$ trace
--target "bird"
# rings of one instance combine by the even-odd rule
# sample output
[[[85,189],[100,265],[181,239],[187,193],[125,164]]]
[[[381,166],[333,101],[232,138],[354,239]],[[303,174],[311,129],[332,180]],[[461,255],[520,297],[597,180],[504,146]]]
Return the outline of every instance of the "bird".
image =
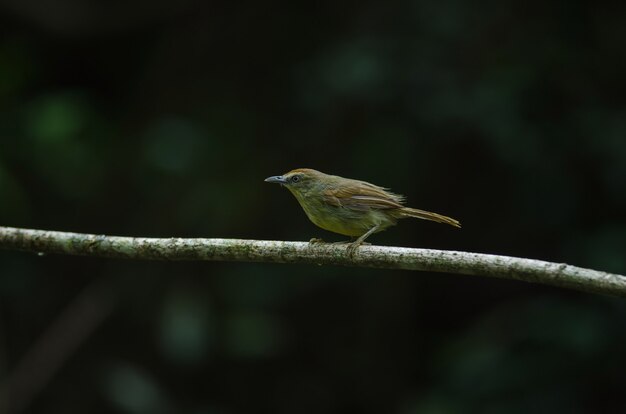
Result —
[[[298,168],[281,175],[268,177],[263,181],[278,184],[287,188],[295,197],[312,223],[323,229],[357,239],[348,244],[348,252],[352,255],[361,244],[370,236],[397,224],[397,220],[412,217],[442,223],[461,228],[460,221],[437,213],[406,207],[404,196],[392,192],[387,188],[378,186],[368,182],[331,175],[309,168]],[[320,240],[311,238],[312,243]]]

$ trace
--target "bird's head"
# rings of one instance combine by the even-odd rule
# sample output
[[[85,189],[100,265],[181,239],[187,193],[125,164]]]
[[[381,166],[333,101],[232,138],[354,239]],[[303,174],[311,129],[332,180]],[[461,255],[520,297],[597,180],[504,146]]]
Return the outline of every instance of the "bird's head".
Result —
[[[276,183],[286,187],[295,195],[297,196],[301,194],[306,193],[312,188],[316,187],[326,174],[320,172],[312,169],[300,168],[288,172],[279,176],[272,176],[265,179],[265,182]]]

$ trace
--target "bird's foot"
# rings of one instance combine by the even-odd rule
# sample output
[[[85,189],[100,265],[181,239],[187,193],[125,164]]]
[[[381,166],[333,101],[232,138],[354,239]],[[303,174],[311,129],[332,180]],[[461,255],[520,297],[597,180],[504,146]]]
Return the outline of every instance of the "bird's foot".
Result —
[[[325,243],[323,239],[319,238],[312,238],[309,240],[309,244],[321,244]]]
[[[365,242],[361,242],[357,240],[358,241],[350,242],[347,247],[348,256],[353,257],[359,247],[363,245],[371,245],[371,243]]]
[[[353,243],[348,244],[347,248],[347,252],[349,257],[353,257],[355,254],[358,248],[359,246],[360,248],[361,243],[355,242],[351,242]]]

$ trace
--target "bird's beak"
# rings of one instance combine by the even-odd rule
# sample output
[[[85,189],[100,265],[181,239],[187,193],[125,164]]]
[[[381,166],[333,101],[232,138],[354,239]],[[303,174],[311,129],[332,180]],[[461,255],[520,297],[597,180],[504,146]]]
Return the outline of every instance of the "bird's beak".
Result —
[[[287,182],[287,180],[282,176],[272,176],[270,177],[269,177],[264,180],[265,182],[281,184],[286,184]]]

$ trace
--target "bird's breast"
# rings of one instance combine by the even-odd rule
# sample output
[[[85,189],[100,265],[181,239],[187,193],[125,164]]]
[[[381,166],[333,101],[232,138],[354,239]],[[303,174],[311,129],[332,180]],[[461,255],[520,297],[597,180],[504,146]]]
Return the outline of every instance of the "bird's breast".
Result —
[[[323,229],[343,235],[356,237],[362,235],[375,226],[379,225],[381,231],[395,223],[395,219],[382,211],[378,210],[354,210],[338,206],[334,206],[327,203],[320,197],[312,197],[305,194],[294,194],[308,217],[314,224]]]

